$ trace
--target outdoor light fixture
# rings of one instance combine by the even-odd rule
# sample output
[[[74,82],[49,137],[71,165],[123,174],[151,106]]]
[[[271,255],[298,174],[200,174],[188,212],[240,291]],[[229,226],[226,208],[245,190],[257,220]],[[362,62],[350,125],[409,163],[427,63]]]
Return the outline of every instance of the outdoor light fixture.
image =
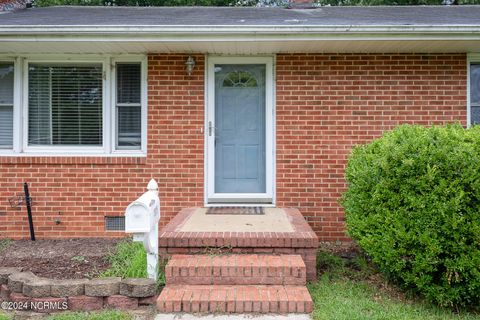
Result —
[[[194,68],[196,63],[193,57],[191,56],[190,55],[187,59],[186,63],[185,61],[186,69],[186,70],[189,76],[192,74]]]

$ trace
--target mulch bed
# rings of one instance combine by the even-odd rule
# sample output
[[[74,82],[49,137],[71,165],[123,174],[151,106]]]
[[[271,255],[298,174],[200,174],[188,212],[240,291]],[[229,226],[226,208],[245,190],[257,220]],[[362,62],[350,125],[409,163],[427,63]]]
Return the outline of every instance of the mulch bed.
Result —
[[[57,279],[68,279],[89,278],[97,276],[99,273],[109,268],[109,263],[105,260],[108,253],[112,251],[120,239],[86,238],[81,239],[49,240],[39,240],[35,241],[23,240],[13,241],[9,242],[6,248],[0,251],[0,267],[18,267],[25,271],[30,271],[38,276]]]

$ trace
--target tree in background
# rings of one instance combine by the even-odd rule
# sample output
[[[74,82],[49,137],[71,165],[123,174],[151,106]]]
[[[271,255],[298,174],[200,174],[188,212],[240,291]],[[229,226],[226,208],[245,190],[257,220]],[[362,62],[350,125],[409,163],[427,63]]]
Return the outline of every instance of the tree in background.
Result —
[[[288,5],[288,0],[33,0],[34,6],[41,7],[59,5],[103,6],[256,6],[260,7],[269,6],[279,6],[283,7]],[[451,5],[456,4],[480,4],[480,0],[314,0],[316,6],[364,6],[387,5],[438,5],[447,4]]]
[[[323,6],[327,5],[336,6],[367,6],[390,5],[453,5],[480,4],[480,0],[317,0],[316,3]]]
[[[62,5],[98,6],[257,6],[261,7],[270,6],[287,6],[289,2],[288,0],[33,0],[34,6],[39,7]]]
[[[228,6],[235,2],[234,0],[33,0],[33,5],[37,7],[53,6],[58,5],[68,5],[91,6]]]

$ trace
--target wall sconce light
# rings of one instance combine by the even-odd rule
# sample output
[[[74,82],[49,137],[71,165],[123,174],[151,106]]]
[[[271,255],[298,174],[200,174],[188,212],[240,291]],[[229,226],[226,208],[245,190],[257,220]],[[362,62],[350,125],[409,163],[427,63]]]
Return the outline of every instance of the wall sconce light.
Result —
[[[185,61],[186,69],[186,70],[189,76],[192,74],[194,68],[196,63],[193,57],[191,56],[190,55],[187,59],[186,63]]]

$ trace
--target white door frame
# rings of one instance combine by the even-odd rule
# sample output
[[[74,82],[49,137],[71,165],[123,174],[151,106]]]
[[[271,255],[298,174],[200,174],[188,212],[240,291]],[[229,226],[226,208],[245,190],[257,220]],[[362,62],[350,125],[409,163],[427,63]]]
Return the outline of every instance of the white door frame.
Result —
[[[208,56],[206,66],[206,92],[205,141],[205,205],[212,205],[226,203],[230,205],[241,204],[263,204],[270,205],[274,204],[275,166],[275,157],[274,142],[275,132],[274,97],[273,56],[253,56],[249,57],[229,56]],[[214,135],[209,135],[209,121],[215,128],[215,73],[214,68],[215,64],[265,64],[266,68],[265,96],[265,116],[266,122],[265,127],[266,133],[265,150],[266,172],[266,193],[215,193],[215,142]]]

